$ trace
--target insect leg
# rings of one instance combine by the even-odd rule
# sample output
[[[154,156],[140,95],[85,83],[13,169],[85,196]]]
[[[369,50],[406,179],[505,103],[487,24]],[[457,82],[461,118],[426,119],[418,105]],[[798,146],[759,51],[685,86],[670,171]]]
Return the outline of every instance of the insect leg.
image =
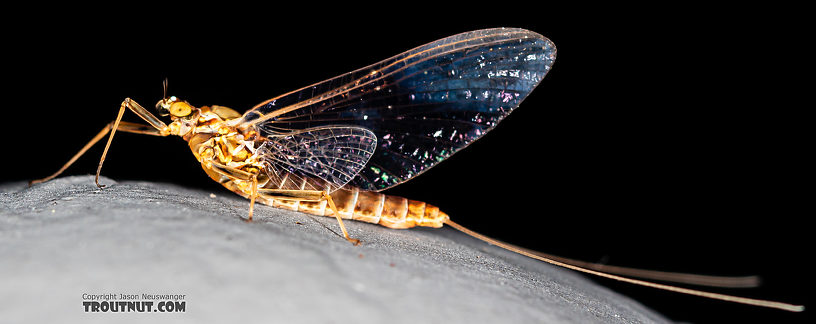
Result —
[[[99,184],[98,180],[101,172],[101,169],[114,135],[120,123],[122,117],[126,108],[130,109],[133,112],[146,121],[157,130],[158,130],[161,136],[169,135],[168,127],[163,122],[153,115],[140,105],[129,98],[125,98],[125,100],[121,103],[119,112],[116,119],[113,123],[110,134],[98,166],[95,178],[96,185],[101,188],[105,186]]]
[[[335,218],[336,218],[345,238],[350,242],[356,246],[360,244],[360,240],[349,237],[339,212],[331,197],[327,192],[323,191],[323,198],[327,200],[330,207],[334,213]]]
[[[249,223],[253,219],[255,201],[258,196],[258,174],[245,171],[222,164],[212,159],[208,160],[202,161],[202,165],[205,170],[210,170],[226,178],[220,183],[231,182],[233,186],[227,188],[250,199],[249,211],[247,220]],[[249,188],[239,186],[238,183],[250,181]]]
[[[209,160],[201,163],[205,169],[209,169],[232,180],[251,181],[254,174],[245,171],[227,166],[217,162],[213,160]]]
[[[309,201],[313,201],[317,202],[325,200],[327,201],[330,208],[331,208],[343,234],[344,238],[355,245],[360,245],[360,240],[350,237],[345,227],[339,212],[330,195],[326,191],[312,190],[271,189],[258,189],[262,196],[266,198],[289,200]]]
[[[258,192],[270,198],[275,199],[279,199],[297,201],[311,201],[318,202],[323,200],[323,191],[313,190],[301,190],[279,189],[258,189]]]
[[[55,173],[47,177],[35,180],[29,181],[29,185],[31,185],[48,181],[54,178],[63,172],[77,160],[89,149],[94,145],[108,133],[114,125],[114,121],[107,125],[77,153],[64,165]],[[128,122],[120,122],[116,130],[132,133],[159,136],[166,136],[156,129],[151,127],[151,125],[147,125]]]
[[[255,201],[258,195],[258,188],[257,175],[253,174],[251,179],[252,181],[251,191],[250,196],[250,205],[248,219],[247,221],[252,221],[253,212],[254,208]]]
[[[336,218],[346,240],[356,245],[360,244],[360,240],[350,237],[343,223],[338,210],[331,197],[326,191],[312,190],[278,189],[258,188],[257,175],[241,170],[224,165],[213,160],[210,160],[205,163],[205,167],[232,180],[252,181],[251,187],[248,191],[245,189],[237,189],[250,198],[250,204],[249,221],[252,217],[254,208],[254,203],[257,197],[262,197],[266,199],[275,199],[301,201],[311,201],[318,202],[323,200],[327,200],[330,207],[333,211]]]

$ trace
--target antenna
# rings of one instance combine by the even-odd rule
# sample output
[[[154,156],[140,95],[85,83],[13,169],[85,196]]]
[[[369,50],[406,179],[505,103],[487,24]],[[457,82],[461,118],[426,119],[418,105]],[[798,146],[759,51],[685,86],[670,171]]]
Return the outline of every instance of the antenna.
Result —
[[[165,99],[167,99],[168,80],[168,79],[169,78],[165,78],[162,83],[163,90],[163,94],[162,98]]]

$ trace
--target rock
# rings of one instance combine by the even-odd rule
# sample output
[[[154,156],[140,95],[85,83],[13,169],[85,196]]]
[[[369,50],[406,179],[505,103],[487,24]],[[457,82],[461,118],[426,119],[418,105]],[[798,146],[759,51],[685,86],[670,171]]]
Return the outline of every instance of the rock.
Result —
[[[166,184],[100,179],[110,186],[99,190],[88,175],[60,178],[28,188],[23,182],[0,184],[0,308],[4,322],[92,322],[170,320],[176,322],[387,323],[593,323],[668,322],[665,318],[636,302],[600,286],[578,274],[514,254],[480,242],[450,228],[397,230],[351,221],[345,222],[352,236],[364,241],[356,247],[343,240],[334,219],[256,205],[255,221],[246,223],[248,200],[225,192],[213,193]],[[94,295],[169,294],[184,295],[185,312],[147,314],[135,312],[123,314],[85,312],[83,294]]]

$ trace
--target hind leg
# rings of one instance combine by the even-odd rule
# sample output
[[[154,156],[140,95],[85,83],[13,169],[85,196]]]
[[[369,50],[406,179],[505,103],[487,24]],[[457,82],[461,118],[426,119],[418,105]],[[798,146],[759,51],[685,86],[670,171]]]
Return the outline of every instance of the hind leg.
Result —
[[[345,239],[357,246],[360,244],[360,240],[350,237],[337,208],[331,197],[326,191],[310,190],[297,190],[275,189],[257,189],[264,198],[303,201],[319,202],[325,200],[328,202],[329,208],[331,208]]]
[[[250,173],[245,171],[232,168],[214,161],[209,161],[209,166],[204,167],[211,170],[230,179],[235,183],[236,180],[250,182],[250,188],[234,188],[249,197],[250,201],[250,205],[248,221],[251,221],[254,209],[254,205],[257,198],[285,200],[292,201],[301,201],[318,202],[326,200],[329,206],[332,210],[343,234],[344,238],[355,245],[361,244],[359,240],[349,236],[348,232],[341,218],[338,210],[330,195],[326,191],[314,190],[274,189],[258,188],[257,174]]]

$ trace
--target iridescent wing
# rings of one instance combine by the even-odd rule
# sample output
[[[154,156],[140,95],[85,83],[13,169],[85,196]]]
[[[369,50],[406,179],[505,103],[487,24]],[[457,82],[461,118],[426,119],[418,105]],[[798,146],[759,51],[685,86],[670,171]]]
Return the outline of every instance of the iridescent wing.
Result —
[[[377,136],[377,147],[367,164],[349,183],[363,189],[377,191],[393,187],[425,171],[482,136],[518,106],[550,70],[556,55],[555,45],[545,37],[527,30],[499,28],[469,32],[448,37],[416,48],[370,66],[265,101],[243,115],[240,127],[253,127],[263,135],[268,136],[321,126],[338,124],[358,126],[372,131]]]
[[[335,190],[342,187],[351,180],[363,169],[375,150],[377,141],[376,135],[371,131],[361,127],[349,126],[323,126],[294,132],[287,134],[267,135],[267,140],[258,149],[258,154],[267,165],[266,172],[274,188],[304,190]],[[326,188],[327,183],[330,187]]]

